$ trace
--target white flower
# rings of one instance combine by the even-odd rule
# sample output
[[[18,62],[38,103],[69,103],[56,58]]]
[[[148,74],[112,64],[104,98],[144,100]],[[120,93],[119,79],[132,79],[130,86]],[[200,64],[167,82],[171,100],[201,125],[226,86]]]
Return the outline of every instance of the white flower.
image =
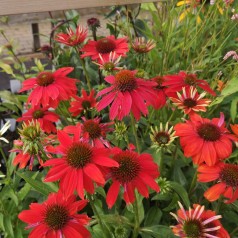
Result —
[[[9,141],[3,137],[2,136],[10,127],[11,126],[10,121],[7,121],[3,127],[1,128],[0,133],[0,140],[5,141],[3,142],[9,143]]]

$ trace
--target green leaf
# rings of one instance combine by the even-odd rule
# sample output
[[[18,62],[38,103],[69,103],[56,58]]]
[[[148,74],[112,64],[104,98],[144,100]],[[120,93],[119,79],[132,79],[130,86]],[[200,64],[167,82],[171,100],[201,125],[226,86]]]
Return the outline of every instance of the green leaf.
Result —
[[[158,207],[154,206],[150,208],[146,215],[144,225],[147,226],[151,226],[159,224],[163,214],[162,213],[160,209]]]
[[[21,201],[23,201],[23,200],[27,195],[30,191],[32,186],[28,183],[26,183],[22,189],[18,192],[18,196]],[[36,174],[35,172],[31,178],[34,179],[36,178],[39,172],[36,172]]]
[[[19,176],[23,179],[34,189],[40,193],[46,196],[50,195],[49,194],[49,193],[56,192],[54,189],[45,183],[41,182],[42,181],[35,180],[31,177],[29,177],[24,174],[22,174],[18,172],[16,172],[18,176]]]
[[[171,188],[180,196],[184,203],[187,208],[191,207],[190,206],[190,203],[187,191],[184,188],[184,187],[176,182],[170,182]]]
[[[236,98],[231,101],[231,105],[230,112],[231,118],[233,122],[234,123],[237,113],[237,108],[238,98]]]
[[[216,99],[210,104],[210,108],[211,107],[222,102],[226,97],[231,95],[232,94],[237,92],[237,88],[238,80],[237,78],[232,78],[227,84],[225,88],[222,91],[221,95],[216,97]]]
[[[152,237],[157,238],[175,238],[175,237],[170,227],[165,226],[161,225],[158,225],[154,226],[141,228],[141,232],[144,233],[150,234]]]
[[[0,62],[0,68],[2,68],[5,73],[6,71],[6,73],[11,75],[14,76],[15,76],[11,67],[9,64],[6,64],[2,62]]]
[[[3,221],[4,223],[5,232],[11,237],[14,237],[13,229],[11,221],[11,216],[5,216]]]

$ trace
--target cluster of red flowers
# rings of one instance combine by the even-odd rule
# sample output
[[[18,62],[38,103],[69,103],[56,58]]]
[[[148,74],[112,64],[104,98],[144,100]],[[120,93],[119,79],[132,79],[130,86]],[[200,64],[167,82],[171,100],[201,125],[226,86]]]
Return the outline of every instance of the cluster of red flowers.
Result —
[[[203,182],[217,181],[217,183],[205,192],[205,196],[210,202],[219,198],[221,194],[231,202],[238,200],[238,166],[221,162],[232,154],[232,141],[237,141],[236,137],[229,132],[225,126],[223,113],[219,118],[207,119],[195,114],[200,111],[205,112],[211,100],[204,98],[205,91],[213,96],[217,95],[205,80],[200,79],[194,74],[188,74],[182,71],[175,75],[157,75],[149,80],[139,77],[136,70],[120,69],[115,67],[119,61],[129,50],[127,38],[117,38],[110,36],[97,40],[90,40],[84,45],[87,35],[87,30],[79,27],[75,31],[68,29],[67,33],[61,33],[56,36],[55,40],[68,46],[79,48],[81,58],[89,57],[105,70],[112,73],[104,78],[108,86],[96,94],[93,89],[88,93],[82,88],[81,97],[77,95],[77,80],[67,76],[74,70],[70,67],[61,68],[53,72],[40,72],[37,77],[28,79],[23,82],[23,87],[20,92],[32,90],[27,100],[27,110],[18,121],[23,121],[32,127],[31,120],[37,121],[44,132],[48,134],[53,133],[57,134],[58,146],[47,146],[40,148],[48,152],[44,156],[51,155],[44,164],[35,148],[39,145],[40,141],[35,134],[31,139],[35,141],[30,154],[25,153],[29,147],[15,151],[20,153],[15,159],[14,164],[20,164],[20,168],[26,167],[29,161],[32,169],[33,163],[32,155],[37,155],[42,167],[50,167],[44,181],[49,182],[59,181],[59,193],[51,194],[43,204],[32,203],[29,210],[19,213],[19,218],[29,224],[27,228],[34,228],[28,237],[63,237],[67,238],[76,237],[90,237],[90,233],[84,226],[88,224],[89,218],[85,215],[76,213],[85,207],[87,203],[85,199],[86,194],[94,194],[96,187],[104,186],[107,181],[112,181],[107,193],[106,200],[108,207],[112,208],[118,198],[121,187],[126,204],[135,202],[135,189],[144,197],[149,197],[149,188],[159,193],[160,189],[155,179],[159,177],[159,169],[152,156],[147,153],[138,154],[131,145],[127,151],[112,146],[106,137],[107,133],[112,131],[113,122],[102,123],[99,117],[87,117],[88,113],[94,110],[101,111],[109,106],[109,118],[121,120],[130,114],[137,120],[149,113],[148,107],[151,106],[156,110],[166,106],[169,99],[175,107],[183,110],[184,114],[188,114],[189,119],[182,123],[175,125],[175,136],[179,137],[182,148],[186,157],[191,157],[193,161],[198,167],[198,181]],[[216,216],[214,212],[209,210],[205,211],[203,206],[196,205],[187,212],[181,205],[177,215],[173,214],[179,224],[173,227],[174,234],[180,237],[217,237],[228,238],[229,236],[218,220],[221,216]],[[79,117],[82,122],[67,126],[60,130],[56,130],[56,123],[61,117],[51,110],[57,108],[60,103],[66,100],[71,100],[68,111],[74,118]],[[137,53],[144,54],[156,47],[154,42],[137,39],[131,46]],[[162,144],[166,145],[172,140],[170,133],[162,132],[163,139]],[[82,200],[76,201],[75,192]],[[23,146],[24,142],[17,141],[16,144]]]

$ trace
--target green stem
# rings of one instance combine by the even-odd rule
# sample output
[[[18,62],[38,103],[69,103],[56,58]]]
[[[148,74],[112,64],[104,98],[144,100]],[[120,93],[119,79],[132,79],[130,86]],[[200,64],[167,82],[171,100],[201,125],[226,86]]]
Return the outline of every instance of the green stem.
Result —
[[[83,68],[84,73],[86,78],[87,84],[89,91],[93,90],[92,89],[91,85],[90,80],[87,69],[86,68],[84,59],[81,58],[79,54],[79,56],[80,62]]]
[[[8,176],[8,175],[10,171],[9,172],[9,167],[7,162],[7,158],[2,148],[3,147],[0,147],[0,151],[4,160],[7,172],[6,170],[6,172],[7,178]]]
[[[133,238],[137,238],[138,237],[139,229],[139,224],[140,226],[139,221],[139,216],[138,207],[137,196],[135,196],[135,201],[133,205],[135,217],[135,221],[133,233]]]
[[[133,115],[131,112],[130,117],[131,115],[131,121],[133,133],[135,137],[136,145],[138,153],[140,153],[140,146],[138,137],[136,129],[136,123]]]
[[[190,184],[189,193],[187,194],[191,195],[196,185],[197,181],[197,175],[198,173],[196,169],[196,172],[194,174],[191,185]]]
[[[164,153],[163,148],[161,148],[159,152],[159,166],[160,174],[163,178],[164,172],[163,174],[164,160],[164,155],[163,151]]]
[[[223,200],[222,196],[220,196],[215,210],[216,214],[219,214],[220,209],[223,202]]]
[[[95,216],[98,222],[98,223],[100,226],[103,233],[103,236],[104,238],[113,237],[110,233],[111,233],[109,229],[106,227],[107,226],[103,224],[101,217],[96,208],[94,204],[94,202],[93,195],[89,194],[88,193],[88,198],[92,209]]]
[[[77,47],[75,47],[75,49],[78,55],[79,55],[79,59],[81,64],[82,65],[85,76],[87,83],[87,85],[90,92],[92,89],[90,81],[90,78],[88,72],[86,68],[84,59],[81,58],[81,53]]]

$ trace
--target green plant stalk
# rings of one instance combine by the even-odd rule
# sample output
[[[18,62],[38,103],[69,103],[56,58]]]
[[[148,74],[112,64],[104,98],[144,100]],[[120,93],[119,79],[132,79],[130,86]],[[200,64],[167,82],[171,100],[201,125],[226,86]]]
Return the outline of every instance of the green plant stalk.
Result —
[[[139,229],[140,228],[139,225],[140,225],[139,222],[139,216],[138,205],[137,196],[135,196],[135,201],[133,205],[134,212],[135,216],[135,221],[133,233],[133,238],[137,238],[138,237]]]
[[[88,197],[90,204],[90,205],[97,220],[102,230],[103,236],[105,238],[113,237],[113,236],[107,226],[103,224],[105,223],[102,222],[102,219],[96,208],[94,204],[94,202],[92,198],[92,195],[88,193]]]
[[[196,185],[197,181],[197,175],[198,173],[196,169],[196,173],[195,171],[191,184],[189,189],[189,193],[187,194],[191,195],[192,192]]]
[[[135,127],[136,123],[133,115],[132,113],[130,114],[131,120],[132,128],[136,143],[137,151],[139,154],[140,152],[140,146],[138,137],[136,129],[136,125]]]
[[[63,101],[63,106],[64,104],[65,109],[67,112],[67,113],[71,119],[73,125],[75,125],[74,119],[73,118],[71,114],[68,110],[67,105],[66,106],[65,101]],[[66,119],[67,119],[67,118],[66,117]]]

